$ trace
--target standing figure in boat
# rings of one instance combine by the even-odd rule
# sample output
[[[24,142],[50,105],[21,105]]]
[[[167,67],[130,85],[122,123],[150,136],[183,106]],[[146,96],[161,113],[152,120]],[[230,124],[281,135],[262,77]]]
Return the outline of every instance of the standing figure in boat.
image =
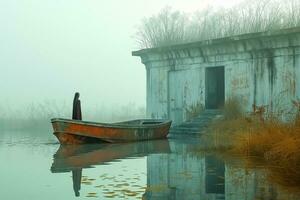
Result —
[[[73,169],[72,171],[73,187],[75,194],[76,197],[80,196],[80,194],[79,192],[81,188],[82,169],[83,168],[77,168],[79,169]],[[76,92],[74,98],[73,102],[73,106],[72,119],[77,120],[82,120],[81,108],[81,104],[79,99],[79,95],[80,96],[78,92]]]
[[[78,120],[82,120],[81,108],[81,104],[79,98],[80,94],[77,92],[76,92],[74,97],[73,104],[73,108],[72,119]]]

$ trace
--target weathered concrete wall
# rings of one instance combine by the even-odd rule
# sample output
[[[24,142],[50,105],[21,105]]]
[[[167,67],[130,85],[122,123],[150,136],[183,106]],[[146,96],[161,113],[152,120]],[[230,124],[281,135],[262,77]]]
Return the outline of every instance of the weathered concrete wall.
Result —
[[[148,117],[159,118],[170,118],[179,123],[189,119],[191,110],[198,111],[205,106],[205,69],[211,67],[224,66],[225,72],[225,100],[231,97],[238,97],[241,101],[247,111],[251,111],[253,104],[260,106],[267,105],[269,109],[275,110],[291,108],[291,100],[298,98],[300,95],[300,28],[294,29],[284,30],[274,33],[268,33],[250,34],[234,37],[162,48],[143,50],[133,53],[133,55],[140,56],[147,69],[147,111]]]
[[[148,74],[147,77],[147,116],[153,118],[168,118],[168,79],[167,75],[168,71],[168,68],[163,67],[159,68],[150,68],[150,67],[146,69]]]
[[[195,69],[187,69],[170,71],[168,72],[169,82],[169,105],[168,103],[169,108],[168,112],[170,117],[177,122],[181,122],[186,120],[190,118],[193,114],[195,112],[204,104],[204,81],[203,77],[204,73],[202,68],[197,68]]]

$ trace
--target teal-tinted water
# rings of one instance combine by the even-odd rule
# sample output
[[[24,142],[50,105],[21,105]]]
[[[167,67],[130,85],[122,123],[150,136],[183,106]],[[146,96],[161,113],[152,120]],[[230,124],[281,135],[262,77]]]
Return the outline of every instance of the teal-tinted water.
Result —
[[[0,199],[16,200],[65,199],[175,199],[208,199],[212,200],[231,199],[299,199],[299,197],[268,181],[266,173],[262,170],[245,169],[237,162],[225,161],[217,156],[209,153],[200,153],[196,150],[199,144],[196,139],[186,141],[180,140],[161,140],[135,143],[119,144],[106,144],[71,146],[60,146],[51,132],[1,132],[0,139],[0,156],[1,160],[0,169],[1,177],[0,182],[1,188]]]

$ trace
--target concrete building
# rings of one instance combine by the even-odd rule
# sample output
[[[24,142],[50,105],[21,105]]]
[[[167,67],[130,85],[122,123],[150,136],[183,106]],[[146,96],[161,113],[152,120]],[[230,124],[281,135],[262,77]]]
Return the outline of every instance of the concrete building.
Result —
[[[297,99],[300,95],[300,27],[297,28],[287,29],[277,31],[247,34],[218,39],[168,46],[159,48],[145,49],[133,52],[133,56],[140,56],[142,63],[146,66],[147,80],[147,113],[148,117],[157,118],[172,118],[174,125],[188,120],[204,109],[215,109],[223,106],[225,101],[230,98],[238,98],[247,111],[251,111],[253,105],[260,106],[267,106],[269,110],[275,111],[277,109],[288,109],[292,107],[291,101]]]

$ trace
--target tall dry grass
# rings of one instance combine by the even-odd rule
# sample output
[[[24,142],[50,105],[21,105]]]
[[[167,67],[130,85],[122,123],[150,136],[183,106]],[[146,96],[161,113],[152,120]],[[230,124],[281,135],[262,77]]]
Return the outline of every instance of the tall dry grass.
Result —
[[[224,106],[223,111],[223,115],[225,120],[231,120],[240,119],[244,116],[244,112],[243,108],[239,102],[239,99],[237,97],[234,97],[227,99]]]
[[[279,121],[277,117],[267,117],[275,115],[265,115],[262,109],[256,106],[254,111],[247,115],[234,115],[229,112],[229,117],[225,117],[231,109],[234,113],[240,110],[240,106],[236,101],[232,101],[225,105],[224,119],[214,122],[210,127],[210,134],[205,136],[206,141],[210,143],[212,149],[225,151],[229,154],[234,155],[240,155],[254,162],[258,160],[262,161],[270,173],[270,178],[280,184],[294,188],[300,186],[300,131],[299,112],[293,120],[286,122]],[[299,111],[300,104],[292,103],[299,107],[295,108]]]

